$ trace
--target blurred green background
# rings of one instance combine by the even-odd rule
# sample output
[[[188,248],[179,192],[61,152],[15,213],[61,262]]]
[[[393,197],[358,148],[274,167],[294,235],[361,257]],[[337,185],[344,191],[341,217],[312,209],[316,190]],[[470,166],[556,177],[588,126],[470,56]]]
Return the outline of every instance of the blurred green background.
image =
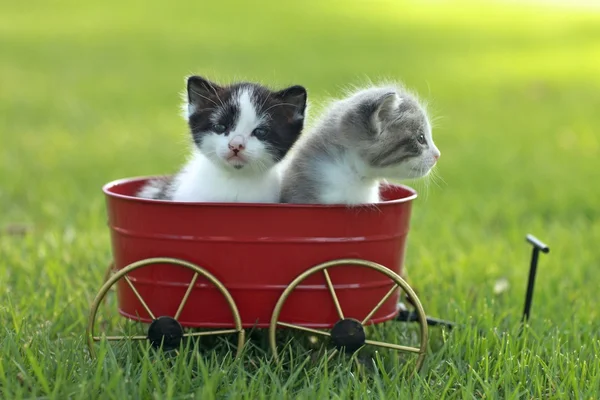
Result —
[[[529,249],[524,240],[525,233],[534,233],[551,246],[550,256],[542,258],[534,302],[532,323],[542,335],[555,327],[598,327],[600,176],[600,9],[597,2],[437,1],[193,1],[38,1],[1,3],[0,9],[0,255],[0,283],[8,293],[0,295],[0,308],[7,321],[25,320],[34,326],[53,321],[41,334],[61,333],[68,327],[72,334],[83,334],[88,305],[100,286],[101,275],[111,256],[101,186],[111,180],[130,176],[172,173],[186,158],[188,138],[180,107],[185,75],[196,73],[217,81],[256,80],[275,87],[302,83],[309,91],[309,121],[327,95],[338,96],[347,86],[382,79],[398,79],[427,99],[434,120],[434,137],[442,153],[436,172],[442,179],[409,183],[420,192],[414,208],[406,265],[411,282],[417,288],[427,313],[462,320],[471,316],[486,316],[492,325],[507,318],[517,320],[521,311],[527,275]],[[510,284],[506,292],[494,293],[494,285],[503,278]],[[31,292],[46,304],[32,305]],[[28,235],[14,233],[23,225]]]

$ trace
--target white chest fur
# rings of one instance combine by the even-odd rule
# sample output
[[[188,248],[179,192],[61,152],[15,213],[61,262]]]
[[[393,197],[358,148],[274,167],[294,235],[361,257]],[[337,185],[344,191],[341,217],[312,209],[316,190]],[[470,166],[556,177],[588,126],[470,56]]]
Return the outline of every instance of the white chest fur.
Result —
[[[274,168],[265,173],[251,173],[239,170],[230,170],[217,166],[201,154],[196,153],[175,179],[172,197],[173,201],[194,202],[223,202],[274,203],[279,201],[280,191],[280,175],[278,170]]]
[[[319,184],[323,186],[317,191],[320,195],[320,202],[327,204],[366,204],[379,202],[379,182],[377,179],[367,178],[363,167],[361,163],[351,157],[345,157],[345,158],[323,161],[316,164],[316,174],[322,178]]]

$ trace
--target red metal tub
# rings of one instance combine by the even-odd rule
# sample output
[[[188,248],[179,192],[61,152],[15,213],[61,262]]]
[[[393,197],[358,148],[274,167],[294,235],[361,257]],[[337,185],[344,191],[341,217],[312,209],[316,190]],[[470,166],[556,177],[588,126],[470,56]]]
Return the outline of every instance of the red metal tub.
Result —
[[[384,201],[375,206],[311,205],[231,203],[184,203],[137,198],[133,195],[150,178],[132,178],[112,182],[104,186],[115,268],[119,270],[134,262],[155,257],[166,257],[184,260],[206,269],[226,287],[236,304],[244,327],[269,327],[272,312],[281,294],[292,281],[309,268],[327,261],[349,258],[356,258],[381,264],[401,276],[412,202],[417,196],[414,190],[405,186],[390,186],[381,190]],[[390,278],[374,270],[350,265],[330,269],[330,277],[346,317],[362,320],[385,295],[393,284]],[[130,280],[155,316],[175,314],[194,274],[192,270],[167,264],[154,264],[129,273]],[[314,328],[331,328],[339,319],[323,275],[313,275],[304,280],[288,297],[278,319]],[[205,278],[199,277],[178,320],[183,327],[234,327],[234,322],[229,305],[219,290]],[[149,324],[152,320],[126,281],[117,282],[119,312],[126,317]],[[398,290],[369,319],[374,323],[389,320],[397,314]]]

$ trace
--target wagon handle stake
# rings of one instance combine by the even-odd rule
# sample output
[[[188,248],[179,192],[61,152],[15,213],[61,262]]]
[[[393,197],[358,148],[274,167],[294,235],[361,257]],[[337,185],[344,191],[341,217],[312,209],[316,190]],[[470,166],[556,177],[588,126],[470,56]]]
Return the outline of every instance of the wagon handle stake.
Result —
[[[528,321],[530,314],[532,300],[535,280],[536,275],[539,256],[540,251],[547,254],[550,250],[549,247],[534,236],[528,233],[525,240],[533,246],[531,259],[530,266],[529,276],[524,307],[522,322]]]

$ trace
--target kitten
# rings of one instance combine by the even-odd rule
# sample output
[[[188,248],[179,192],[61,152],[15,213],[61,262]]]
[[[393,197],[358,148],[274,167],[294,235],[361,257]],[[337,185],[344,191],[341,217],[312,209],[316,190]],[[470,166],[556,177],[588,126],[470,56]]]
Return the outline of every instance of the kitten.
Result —
[[[424,108],[415,97],[397,85],[384,85],[358,90],[345,99],[335,101],[327,108],[315,127],[300,138],[286,159],[286,168],[283,173],[282,203],[356,204],[376,203],[380,201],[379,190],[381,182],[423,177],[431,171],[440,156],[440,152],[433,141],[430,122]]]
[[[280,172],[276,167],[300,135],[304,124],[307,96],[306,88],[296,85],[275,92],[259,84],[244,82],[222,86],[198,76],[190,76],[187,81],[187,119],[193,142],[192,156],[182,170],[173,177],[151,180],[138,193],[138,197],[189,202],[244,202],[273,203],[279,201],[281,180]]]

